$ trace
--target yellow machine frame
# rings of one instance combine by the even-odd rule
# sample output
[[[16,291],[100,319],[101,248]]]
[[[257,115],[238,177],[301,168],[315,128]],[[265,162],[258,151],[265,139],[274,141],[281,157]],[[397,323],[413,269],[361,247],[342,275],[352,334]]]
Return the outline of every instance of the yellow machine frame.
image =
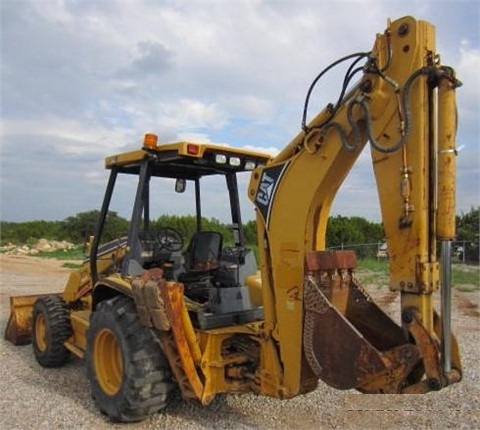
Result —
[[[202,160],[213,151],[226,151],[232,155],[257,160],[248,189],[249,197],[256,207],[261,272],[246,279],[252,301],[264,309],[264,318],[246,323],[201,330],[192,323],[191,315],[196,305],[185,296],[182,282],[163,279],[160,272],[150,269],[138,276],[127,276],[113,269],[129,250],[126,242],[120,240],[98,261],[86,261],[81,269],[72,273],[62,296],[69,306],[73,334],[64,344],[76,356],[83,357],[86,349],[90,316],[100,301],[122,293],[134,299],[142,324],[155,331],[182,395],[207,404],[220,392],[253,392],[279,398],[287,398],[316,389],[319,378],[338,388],[353,388],[372,393],[421,393],[442,388],[461,379],[461,366],[457,343],[450,331],[447,315],[438,316],[433,307],[433,295],[442,282],[442,292],[448,293],[448,279],[441,279],[436,240],[447,242],[455,237],[455,88],[460,85],[452,69],[441,65],[435,49],[435,31],[432,24],[406,17],[389,23],[385,33],[378,35],[363,71],[363,76],[334,112],[328,107],[313,118],[295,138],[273,159],[253,151],[196,143],[158,144],[155,135],[147,135],[143,149],[108,157],[105,162],[106,169],[135,169],[148,159],[153,163],[162,153]],[[355,258],[350,252],[325,252],[325,235],[330,208],[338,189],[362,152],[367,142],[371,143],[371,155],[389,253],[390,288],[401,295],[402,326],[396,325],[373,304],[354,274]],[[28,340],[30,333],[29,313],[36,297],[12,298],[12,316],[6,331],[6,337],[17,343]]]

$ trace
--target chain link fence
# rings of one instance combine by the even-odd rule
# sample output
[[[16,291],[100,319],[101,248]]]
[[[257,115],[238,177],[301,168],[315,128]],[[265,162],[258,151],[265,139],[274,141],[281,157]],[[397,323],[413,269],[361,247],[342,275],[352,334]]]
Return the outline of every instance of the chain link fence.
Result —
[[[363,259],[374,258],[383,259],[388,258],[388,252],[386,244],[381,242],[374,242],[376,243],[353,244],[343,244],[336,246],[328,247],[328,250],[350,250],[354,251],[358,259]]]
[[[363,259],[374,258],[380,260],[388,259],[388,249],[386,243],[380,242],[376,242],[374,243],[352,244],[342,244],[338,246],[334,246],[327,248],[330,250],[352,250],[355,252],[358,259]],[[479,264],[479,242],[465,241],[452,241],[452,263],[475,264]],[[440,250],[440,244],[438,244],[438,250]]]
[[[478,240],[476,241],[452,241],[452,260],[454,263],[473,264],[479,264],[479,254],[480,244]]]

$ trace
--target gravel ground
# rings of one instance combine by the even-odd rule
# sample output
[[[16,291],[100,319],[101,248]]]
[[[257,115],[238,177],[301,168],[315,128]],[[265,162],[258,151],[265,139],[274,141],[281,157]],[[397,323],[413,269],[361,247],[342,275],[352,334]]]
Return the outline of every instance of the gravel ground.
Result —
[[[411,429],[480,428],[480,377],[478,343],[479,314],[478,309],[479,297],[477,293],[462,293],[455,290],[452,321],[460,344],[464,370],[463,381],[439,392],[422,395],[363,395],[353,391],[337,391],[321,383],[317,391],[288,400],[280,400],[252,395],[221,395],[209,406],[203,407],[192,401],[187,402],[175,397],[166,410],[140,423],[132,424],[113,424],[100,414],[93,404],[82,361],[74,359],[61,369],[44,369],[37,364],[33,356],[31,345],[16,347],[0,339],[0,429],[102,429],[113,428],[136,429],[340,429]],[[9,314],[8,295],[38,293],[62,290],[67,274],[58,262],[27,257],[13,257],[0,255],[1,280],[0,301],[0,327],[4,328]],[[374,290],[373,294],[383,306],[393,310],[399,305],[390,292]]]

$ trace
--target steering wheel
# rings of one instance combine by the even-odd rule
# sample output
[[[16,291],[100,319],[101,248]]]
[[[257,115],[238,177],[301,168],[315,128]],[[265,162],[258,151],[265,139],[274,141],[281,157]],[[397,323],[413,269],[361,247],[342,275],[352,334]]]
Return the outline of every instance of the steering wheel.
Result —
[[[183,239],[180,233],[176,230],[172,228],[167,227],[157,230],[157,238],[159,246],[159,250],[165,250],[170,252],[174,252],[179,251],[183,248]]]

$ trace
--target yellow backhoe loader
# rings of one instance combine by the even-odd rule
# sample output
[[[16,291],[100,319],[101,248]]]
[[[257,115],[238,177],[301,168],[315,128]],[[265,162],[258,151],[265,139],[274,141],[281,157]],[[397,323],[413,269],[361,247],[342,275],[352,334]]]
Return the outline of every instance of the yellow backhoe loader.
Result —
[[[389,23],[385,32],[377,35],[372,51],[350,55],[336,62],[351,61],[338,100],[307,122],[309,99],[321,72],[308,91],[300,133],[275,157],[231,147],[191,142],[159,143],[155,135],[146,133],[143,148],[105,158],[110,175],[96,230],[91,241],[89,258],[71,275],[62,294],[11,298],[11,314],[5,337],[16,344],[32,342],[35,357],[42,366],[61,366],[72,355],[85,359],[93,396],[98,408],[115,421],[139,421],[165,407],[172,389],[178,387],[183,397],[207,405],[219,393],[254,393],[284,399],[314,390],[320,379],[337,389],[356,389],[365,393],[424,393],[441,389],[461,380],[462,372],[457,343],[450,326],[450,244],[455,235],[456,89],[460,84],[452,68],[442,65],[435,49],[435,30],[431,24],[408,16]],[[368,141],[369,142],[389,255],[390,288],[401,296],[401,321],[394,322],[371,299],[355,275],[356,257],[351,251],[325,251],[326,224],[334,196]],[[219,233],[202,229],[201,185],[209,178],[224,177],[236,243],[227,246]],[[175,196],[196,204],[197,231],[187,245],[179,232],[170,228],[152,228],[151,211],[158,206],[168,213],[168,189],[175,185]],[[110,205],[118,179],[136,181],[128,236],[103,243]],[[237,174],[252,171],[247,193],[257,212],[259,267],[253,251],[244,244]],[[441,289],[441,315],[433,309],[432,294]],[[185,187],[193,193],[186,198]],[[359,82],[349,84],[356,75]]]

